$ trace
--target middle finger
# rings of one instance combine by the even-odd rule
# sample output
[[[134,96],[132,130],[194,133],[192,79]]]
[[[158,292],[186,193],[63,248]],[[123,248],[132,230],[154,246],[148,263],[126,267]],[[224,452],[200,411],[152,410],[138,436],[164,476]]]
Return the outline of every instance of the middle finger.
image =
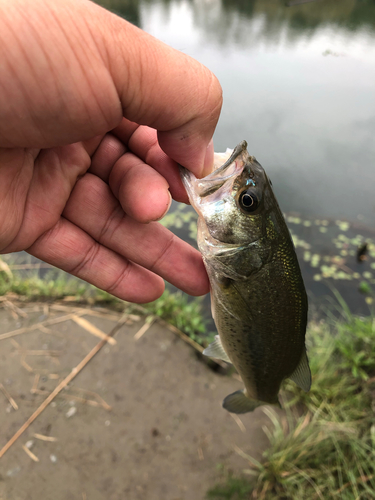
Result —
[[[100,243],[138,264],[156,273],[177,287],[192,295],[201,295],[207,293],[209,289],[208,280],[200,253],[157,222],[152,222],[146,225],[136,221],[124,212],[107,184],[97,177],[91,174],[87,174],[77,182],[64,211],[63,216],[84,230]]]

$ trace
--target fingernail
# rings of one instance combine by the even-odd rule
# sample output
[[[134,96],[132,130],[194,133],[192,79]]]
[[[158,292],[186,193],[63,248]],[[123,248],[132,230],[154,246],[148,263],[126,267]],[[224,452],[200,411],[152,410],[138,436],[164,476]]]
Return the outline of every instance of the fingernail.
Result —
[[[160,218],[156,219],[156,221],[158,221],[162,220],[169,210],[170,207],[172,202],[172,197],[170,191],[168,190],[169,197],[169,201],[166,209]]]
[[[214,159],[214,148],[213,141],[212,138],[207,147],[204,160],[203,168],[202,177],[204,177],[211,173],[213,169]]]

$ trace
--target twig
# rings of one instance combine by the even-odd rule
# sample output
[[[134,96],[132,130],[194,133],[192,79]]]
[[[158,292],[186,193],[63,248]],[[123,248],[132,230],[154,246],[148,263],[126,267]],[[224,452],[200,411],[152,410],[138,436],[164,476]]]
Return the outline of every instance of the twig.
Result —
[[[48,436],[43,435],[38,433],[34,433],[34,437],[37,439],[44,441],[52,442],[56,442],[58,439],[56,437]]]
[[[25,356],[45,356],[56,357],[64,355],[64,351],[52,350],[23,350],[21,347],[20,352],[20,354],[22,354]]]
[[[102,407],[108,411],[112,410],[112,407],[111,407],[105,403],[105,407],[102,403],[95,400],[86,399],[79,396],[73,395],[69,393],[67,393],[63,392],[58,396],[68,400],[75,400],[81,403],[86,404],[90,406],[97,407]],[[49,391],[40,389],[36,389],[34,392],[35,394],[44,395],[49,394]]]
[[[34,379],[32,387],[30,391],[32,394],[36,394],[40,377],[40,374],[38,373],[36,373]]]
[[[28,317],[27,316],[27,314],[14,304],[8,300],[4,300],[3,303],[5,307],[9,309],[16,314],[17,318],[16,319],[20,316],[24,318]]]
[[[205,348],[193,340],[183,332],[176,327],[172,325],[169,324],[163,320],[159,319],[158,322],[159,323],[164,326],[171,331],[179,336],[180,338],[193,347],[199,352],[202,353],[204,349]]]
[[[34,373],[34,369],[27,363],[25,359],[27,357],[23,354],[20,361],[21,365],[30,373]]]
[[[245,433],[246,431],[246,429],[243,423],[240,418],[236,414],[230,413],[231,416],[237,424],[242,432]]]
[[[33,461],[38,462],[39,462],[39,458],[33,453],[24,445],[22,445],[23,450],[24,450]]]
[[[96,398],[101,405],[102,406],[109,411],[113,409],[112,408],[98,393],[85,389],[73,386],[72,388],[71,386],[71,390],[75,390],[78,392],[80,391],[90,395]]]
[[[111,314],[106,310],[95,310],[87,308],[82,308],[85,312],[85,314],[97,317],[100,317],[115,321],[118,321],[122,316],[121,314],[117,314],[111,310]],[[55,303],[49,307],[53,310],[62,311],[72,311],[72,306],[63,305]],[[135,321],[142,319],[141,317],[136,315],[128,314],[126,317]]]
[[[102,331],[84,318],[77,316],[73,314],[72,316],[72,320],[74,321],[80,326],[93,335],[107,341],[112,345],[114,345],[118,342],[113,338],[108,336]]]
[[[14,399],[12,397],[6,389],[2,383],[0,383],[0,389],[8,400],[9,402],[15,410],[18,410],[18,406]]]
[[[72,369],[71,373],[61,382],[39,407],[29,418],[14,435],[5,445],[0,451],[0,459],[5,453],[11,447],[24,432],[54,399],[76,376],[87,364],[107,343],[107,339],[103,339],[94,347],[76,367]],[[107,336],[108,337],[112,337],[123,325],[126,320],[120,319],[117,324]]]
[[[40,325],[39,328],[41,332],[49,334],[53,334],[54,333],[52,329],[48,328],[43,325]]]
[[[64,399],[72,399],[82,403],[85,404],[95,407],[103,407],[103,405],[99,402],[95,400],[86,399],[75,395],[70,394],[66,393],[68,394],[62,394],[60,395],[66,398]],[[108,410],[112,410],[112,409],[108,404],[105,409]]]
[[[136,341],[140,339],[152,325],[155,321],[155,319],[153,319],[149,322],[146,321],[145,323],[138,331],[134,336],[134,340]]]
[[[77,313],[64,315],[59,317],[46,320],[28,327],[19,328],[19,329],[8,332],[0,335],[0,341],[6,339],[28,332],[33,331],[38,329],[40,325],[46,326],[63,322],[73,318],[71,317],[85,314],[84,310],[75,312]]]

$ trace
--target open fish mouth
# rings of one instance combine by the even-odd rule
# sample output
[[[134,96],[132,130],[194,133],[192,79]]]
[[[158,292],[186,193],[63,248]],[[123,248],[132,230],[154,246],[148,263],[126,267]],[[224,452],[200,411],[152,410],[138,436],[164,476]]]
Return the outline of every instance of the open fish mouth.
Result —
[[[208,175],[202,179],[198,179],[189,171],[180,165],[181,178],[189,196],[190,201],[194,208],[199,212],[199,206],[206,202],[204,199],[220,190],[220,197],[225,196],[226,192],[230,192],[234,179],[241,174],[246,164],[252,163],[253,158],[247,153],[247,142],[243,141],[233,149],[229,149],[224,153],[214,153],[214,170]],[[221,189],[226,183],[225,193]]]
[[[245,161],[235,161],[245,153],[248,155],[247,150],[247,141],[243,141],[233,150],[227,149],[226,153],[214,153],[214,168],[213,172],[202,179],[196,180],[196,194],[201,198],[211,195],[223,186],[225,182],[242,172]]]

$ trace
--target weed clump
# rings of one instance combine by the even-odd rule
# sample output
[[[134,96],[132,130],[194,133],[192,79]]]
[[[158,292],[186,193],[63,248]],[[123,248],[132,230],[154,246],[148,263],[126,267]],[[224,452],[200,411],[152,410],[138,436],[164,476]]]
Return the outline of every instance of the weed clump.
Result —
[[[269,407],[262,408],[271,421],[271,429],[264,428],[271,444],[263,454],[262,460],[258,461],[237,447],[236,451],[248,462],[248,468],[243,471],[248,477],[249,492],[239,497],[234,490],[231,495],[221,496],[228,484],[218,486],[209,492],[208,498],[217,500],[224,498],[231,500],[243,499],[284,500],[294,500],[335,499],[346,500],[375,498],[375,421],[373,416],[375,404],[375,321],[372,317],[358,318],[345,311],[345,321],[336,322],[333,332],[326,323],[311,325],[308,332],[308,352],[313,381],[311,392],[305,393],[287,379],[282,393],[283,405],[286,410],[284,416],[280,417]]]

